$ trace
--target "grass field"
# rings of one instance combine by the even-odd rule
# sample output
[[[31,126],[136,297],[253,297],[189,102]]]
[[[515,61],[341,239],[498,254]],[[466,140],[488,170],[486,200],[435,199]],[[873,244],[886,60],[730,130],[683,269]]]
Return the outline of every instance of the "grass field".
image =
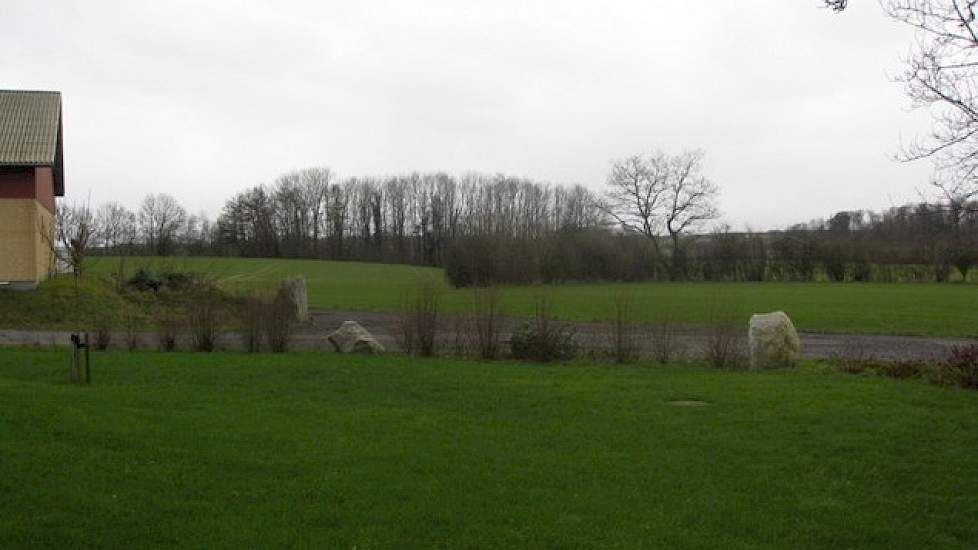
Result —
[[[559,315],[566,319],[589,322],[611,318],[610,302],[618,292],[626,292],[634,306],[637,321],[654,321],[665,314],[682,323],[705,324],[718,317],[731,317],[745,323],[751,313],[782,309],[790,315],[800,330],[845,333],[870,333],[978,337],[978,286],[968,284],[890,283],[698,283],[577,284],[542,287],[511,287],[504,289],[504,302],[510,315],[531,315],[535,293],[549,293]],[[409,266],[309,260],[213,258],[129,258],[126,267],[130,271],[142,266],[160,269],[209,272],[215,274],[228,286],[270,286],[290,275],[302,274],[307,278],[311,306],[322,308],[395,311],[404,293],[419,277],[431,277],[443,283],[441,270]],[[472,301],[470,291],[446,288],[443,302],[448,310],[464,311]],[[93,263],[93,272],[108,274],[119,267],[114,259],[100,259]]]
[[[744,373],[693,368],[618,368],[572,365],[554,366],[307,354],[284,355],[120,353],[95,354],[94,385],[82,388],[66,384],[66,351],[0,349],[0,547],[23,548],[192,546],[199,547],[433,548],[619,547],[702,548],[975,548],[978,542],[978,393],[911,382],[840,374],[810,366],[799,371]],[[677,406],[675,400],[701,400],[706,406]]]

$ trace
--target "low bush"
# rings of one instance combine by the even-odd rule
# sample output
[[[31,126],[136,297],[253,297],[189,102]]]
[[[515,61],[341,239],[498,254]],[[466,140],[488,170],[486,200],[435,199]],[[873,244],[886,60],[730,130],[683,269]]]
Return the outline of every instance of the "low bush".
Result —
[[[978,389],[978,345],[969,345],[967,346],[956,346],[951,349],[947,358],[937,365],[937,377],[939,382],[946,384],[972,389]]]
[[[611,316],[612,322],[610,326],[610,356],[615,362],[620,364],[633,362],[637,360],[640,354],[639,339],[639,329],[634,320],[634,313],[633,298],[625,292],[621,292],[612,297],[611,304]]]
[[[222,296],[214,290],[205,288],[193,293],[193,301],[189,308],[187,320],[190,332],[192,346],[195,351],[209,352],[215,349],[218,333],[222,318]]]
[[[722,318],[711,323],[708,328],[706,337],[701,345],[704,358],[710,366],[722,369],[746,369],[748,365],[745,332],[741,326],[730,318]]]
[[[870,363],[869,368],[874,372],[882,376],[899,379],[920,378],[925,378],[930,374],[931,368],[926,362],[914,360],[893,360],[891,361],[878,361]]]
[[[134,290],[141,291],[158,291],[162,286],[162,281],[151,271],[144,268],[139,268],[126,282],[126,286]]]
[[[137,315],[132,307],[129,307],[123,314],[123,321],[125,333],[125,342],[127,350],[131,352],[136,350],[139,345],[139,336],[138,332],[139,324]]]
[[[566,360],[574,358],[577,353],[576,333],[571,325],[561,324],[556,321],[551,312],[551,306],[549,298],[541,294],[535,297],[535,315],[533,320],[522,323],[516,327],[512,334],[510,343],[512,355],[518,359],[525,359],[543,362]]]
[[[292,339],[297,318],[296,314],[297,308],[289,288],[283,284],[276,293],[270,305],[267,309],[268,313],[263,322],[265,335],[271,352],[282,353],[287,351]]]
[[[649,337],[651,348],[653,358],[660,364],[666,364],[681,356],[684,351],[681,344],[678,339],[676,325],[669,316],[660,316],[652,326]]]
[[[965,388],[978,389],[978,345],[953,347],[944,360],[934,364],[916,360],[888,360],[869,358],[855,346],[847,349],[831,358],[830,363],[834,368],[842,372],[853,373],[871,372],[883,376],[900,379],[908,379],[912,378],[923,379],[936,384],[957,386]]]
[[[254,291],[241,296],[238,303],[237,314],[238,328],[245,351],[254,353],[261,351],[263,334],[265,330],[266,314],[268,310],[268,301],[258,292]]]
[[[424,278],[419,280],[416,286],[402,297],[399,325],[400,323],[402,345],[405,352],[409,354],[417,354],[423,356],[432,356],[436,352],[438,327],[440,288],[433,280]]]
[[[828,360],[830,365],[841,372],[854,374],[866,371],[869,366],[869,360],[864,347],[855,340],[851,338],[846,338],[841,349],[830,356]]]
[[[476,288],[473,293],[473,313],[471,321],[474,330],[477,350],[480,358],[490,360],[495,359],[500,355],[501,341],[501,331],[503,319],[500,291],[494,287],[485,288]]]
[[[155,318],[157,329],[157,334],[159,346],[162,351],[173,351],[176,347],[177,338],[180,331],[180,327],[179,316],[169,307],[164,306],[157,311]]]
[[[96,350],[103,351],[107,349],[111,342],[113,325],[111,316],[105,315],[101,315],[96,317],[93,324],[94,332],[94,337],[93,346]]]

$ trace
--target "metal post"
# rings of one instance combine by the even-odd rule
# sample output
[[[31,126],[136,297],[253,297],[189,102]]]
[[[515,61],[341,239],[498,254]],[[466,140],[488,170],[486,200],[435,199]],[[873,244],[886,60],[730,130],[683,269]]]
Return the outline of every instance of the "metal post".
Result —
[[[89,334],[87,331],[84,338],[85,360],[85,384],[90,384],[91,379],[90,374],[90,353],[89,338]]]

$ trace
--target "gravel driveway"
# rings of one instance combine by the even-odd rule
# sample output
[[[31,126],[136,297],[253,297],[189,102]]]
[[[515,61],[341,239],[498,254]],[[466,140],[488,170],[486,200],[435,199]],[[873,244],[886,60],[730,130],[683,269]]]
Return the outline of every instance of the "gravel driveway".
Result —
[[[859,351],[866,358],[931,360],[943,357],[952,346],[978,343],[974,340],[955,338],[939,338],[885,335],[807,333],[801,332],[803,356],[811,358],[824,358]],[[353,311],[313,310],[310,324],[300,328],[294,338],[293,349],[301,350],[332,351],[332,346],[325,337],[346,320],[357,321],[369,331],[389,350],[398,351],[398,315],[389,313]],[[70,332],[65,331],[22,330],[0,329],[0,345],[68,345]],[[607,339],[608,326],[594,323],[573,323],[579,337],[585,346],[601,347]],[[683,349],[695,351],[707,340],[707,331],[695,328],[677,328],[675,333],[678,342]],[[457,318],[447,317],[443,325],[449,328],[438,336],[444,346],[451,347],[455,339],[453,327],[458,322]],[[237,334],[221,334],[218,340],[218,349],[232,350],[242,348]],[[156,347],[155,333],[140,333],[138,337],[140,349]],[[113,333],[111,347],[124,347],[125,334]],[[189,347],[189,342],[184,338],[178,343],[181,348]],[[503,326],[512,326],[516,321],[508,318]],[[651,331],[652,326],[643,326],[638,330]],[[509,334],[505,330],[501,339],[508,340]]]

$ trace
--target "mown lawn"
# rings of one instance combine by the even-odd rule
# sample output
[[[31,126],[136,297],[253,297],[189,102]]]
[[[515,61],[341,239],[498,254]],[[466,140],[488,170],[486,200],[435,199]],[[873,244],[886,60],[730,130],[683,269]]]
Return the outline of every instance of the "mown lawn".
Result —
[[[796,372],[737,373],[693,368],[617,368],[581,365],[550,366],[318,354],[285,355],[120,353],[96,354],[93,386],[75,387],[64,383],[66,351],[0,349],[0,547],[111,547],[518,548],[976,548],[978,534],[978,393],[905,381],[837,374],[810,367]],[[676,406],[674,400],[701,400],[706,406]]]
[[[504,288],[503,295],[507,312],[513,315],[532,315],[535,296],[542,292],[549,295],[557,313],[565,319],[590,322],[612,318],[610,304],[615,295],[624,292],[635,309],[635,321],[652,322],[665,315],[680,323],[705,324],[722,317],[745,323],[751,314],[781,309],[788,313],[800,330],[843,333],[872,333],[978,337],[978,286],[968,284],[890,283],[693,283],[579,284]],[[272,286],[285,277],[301,273],[308,281],[310,305],[321,308],[396,311],[407,288],[415,285],[419,277],[428,277],[445,286],[444,305],[451,311],[465,311],[472,302],[471,291],[448,288],[441,270],[411,266],[310,260],[213,258],[129,258],[125,267],[131,271],[144,265],[157,270],[200,271],[216,274],[226,286]],[[116,259],[101,259],[93,264],[93,272],[107,274],[119,267]]]

